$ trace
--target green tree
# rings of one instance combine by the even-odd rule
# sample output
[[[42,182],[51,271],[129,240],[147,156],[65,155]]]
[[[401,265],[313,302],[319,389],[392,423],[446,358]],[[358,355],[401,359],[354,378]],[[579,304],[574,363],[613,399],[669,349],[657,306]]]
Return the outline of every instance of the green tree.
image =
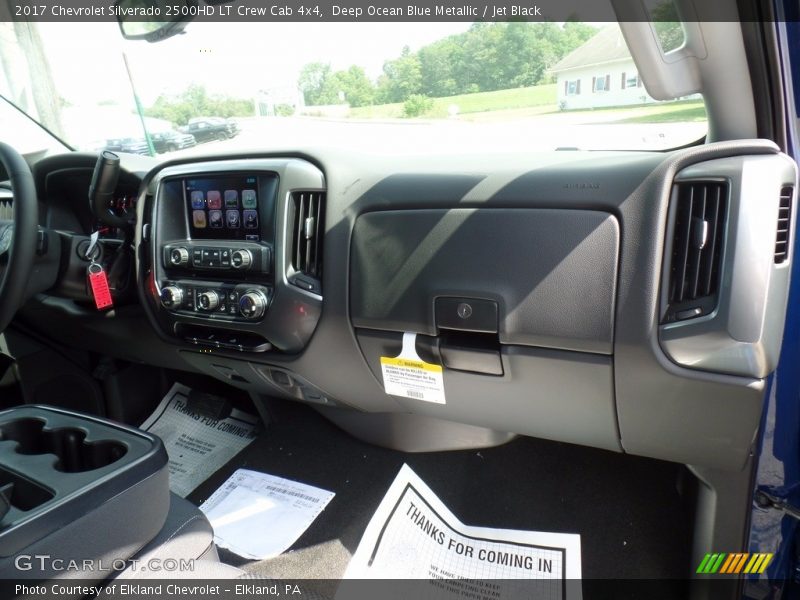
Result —
[[[339,92],[343,92],[345,102],[354,107],[365,106],[373,104],[375,97],[375,86],[367,76],[363,68],[353,64],[349,69],[336,72],[332,77],[329,86],[336,89],[336,96],[338,102]]]
[[[474,91],[485,91],[499,89],[498,75],[497,70],[499,57],[496,46],[503,23],[474,23],[468,31],[460,35],[460,51],[456,57],[453,69],[459,93],[470,93]]]
[[[597,28],[582,23],[568,22],[561,27],[551,23],[510,22],[506,23],[475,23],[468,31],[453,38],[460,50],[453,55],[452,71],[454,75],[455,86],[459,93],[468,93],[472,91],[489,91],[541,84],[549,79],[547,69],[563,57],[597,33]]]
[[[556,35],[552,29],[559,29],[554,24],[544,23],[534,29],[528,23],[520,22],[509,22],[500,30],[502,34],[497,43],[499,54],[507,57],[498,67],[498,76],[494,84],[494,89],[500,89],[512,87],[523,87],[535,85],[541,82],[545,71],[553,59],[555,52],[552,38]]]
[[[421,85],[423,93],[431,97],[438,97],[454,95],[460,92],[455,76],[454,67],[462,50],[459,44],[457,36],[452,36],[433,43],[420,49],[418,53],[421,76]]]
[[[403,113],[405,117],[415,117],[422,116],[433,108],[433,100],[424,95],[418,94],[413,94],[405,100],[403,108]]]
[[[329,64],[312,63],[302,68],[299,83],[309,105],[341,102],[341,94],[351,106],[403,102],[414,96],[438,97],[537,85],[551,80],[548,68],[597,33],[597,28],[583,23],[572,21],[559,26],[553,23],[504,22],[500,23],[474,23],[466,32],[450,36],[427,45],[414,52],[406,45],[399,57],[385,61],[382,73],[374,85],[362,69],[355,65],[346,70],[332,73]]]
[[[556,49],[559,59],[581,45],[589,39],[598,33],[598,29],[585,23],[574,21],[568,21],[564,23],[559,41]]]
[[[420,93],[422,86],[422,77],[420,60],[417,54],[411,52],[407,45],[403,50],[400,57],[386,62],[383,68],[384,74],[379,80],[379,94],[385,102],[402,102],[411,95]]]
[[[233,117],[252,116],[254,112],[254,103],[252,99],[246,99],[209,95],[204,87],[193,83],[184,92],[177,96],[170,96],[162,95],[157,98],[153,105],[144,111],[147,116],[163,119],[178,125],[186,125],[189,119],[202,116]]]
[[[311,106],[333,104],[338,101],[337,93],[332,78],[331,65],[318,62],[313,62],[305,65],[301,70],[298,83],[303,94],[305,103]]]

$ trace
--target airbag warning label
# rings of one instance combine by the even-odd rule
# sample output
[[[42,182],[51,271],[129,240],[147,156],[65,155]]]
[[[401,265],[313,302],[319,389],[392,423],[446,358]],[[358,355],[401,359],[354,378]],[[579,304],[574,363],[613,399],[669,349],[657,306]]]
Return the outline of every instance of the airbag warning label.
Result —
[[[445,400],[443,382],[442,367],[438,365],[398,358],[381,357],[381,365],[385,390],[389,394],[419,400],[444,404]]]
[[[398,357],[380,357],[384,387],[387,394],[423,401],[444,404],[445,400],[442,366],[423,362],[416,353],[415,346],[416,334],[406,332],[403,337],[403,349]]]

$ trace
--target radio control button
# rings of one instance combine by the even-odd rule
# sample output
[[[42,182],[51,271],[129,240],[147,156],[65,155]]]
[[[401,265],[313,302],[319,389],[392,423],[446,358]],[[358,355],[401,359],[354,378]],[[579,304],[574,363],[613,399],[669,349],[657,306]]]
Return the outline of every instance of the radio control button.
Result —
[[[231,267],[231,251],[228,249],[222,249],[220,256],[220,267],[227,268]]]
[[[210,290],[201,293],[198,295],[197,302],[199,308],[206,311],[213,311],[219,304],[219,295],[214,290]]]
[[[178,247],[170,250],[169,259],[172,265],[181,267],[188,265],[189,261],[189,254],[188,250],[184,247]]]
[[[184,294],[182,289],[176,286],[166,286],[161,290],[160,299],[162,304],[165,308],[176,309],[180,307],[183,301]]]
[[[231,257],[231,263],[234,269],[238,269],[245,270],[249,269],[253,261],[251,251],[244,249],[240,249],[232,252]]]

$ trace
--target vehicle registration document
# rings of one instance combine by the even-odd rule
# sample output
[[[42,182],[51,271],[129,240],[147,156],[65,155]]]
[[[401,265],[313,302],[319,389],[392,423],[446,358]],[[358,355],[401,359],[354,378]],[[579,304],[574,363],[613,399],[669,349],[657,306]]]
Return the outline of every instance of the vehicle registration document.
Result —
[[[404,464],[371,520],[345,574],[345,579],[403,579],[428,580],[413,587],[415,596],[434,599],[469,598],[477,600],[494,600],[518,597],[573,600],[580,597],[581,558],[580,535],[477,527],[462,524],[409,466]],[[342,581],[336,599],[343,598],[357,588],[358,582]],[[401,584],[390,588],[388,597],[393,597],[391,590],[396,588],[398,598],[408,594],[412,589]]]
[[[228,418],[218,420],[191,412],[188,408],[187,399],[191,389],[176,382],[150,417],[142,424],[141,429],[157,435],[163,440],[169,459],[170,490],[183,498],[254,440],[258,432],[258,418],[234,408]]]
[[[334,493],[306,484],[263,473],[245,469],[239,469],[199,508],[205,513],[213,528],[217,545],[228,549],[243,557],[258,560],[272,558],[288,550],[324,509],[333,497]]]

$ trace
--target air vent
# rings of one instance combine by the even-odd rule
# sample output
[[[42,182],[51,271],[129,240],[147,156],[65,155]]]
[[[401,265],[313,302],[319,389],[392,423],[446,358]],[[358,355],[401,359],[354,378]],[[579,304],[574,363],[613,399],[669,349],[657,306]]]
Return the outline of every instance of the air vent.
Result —
[[[783,264],[788,258],[790,234],[790,227],[792,210],[793,188],[788,186],[781,189],[776,241],[774,259],[775,264]]]
[[[11,191],[0,187],[0,220],[13,220],[13,200]]]
[[[292,196],[293,206],[293,232],[292,259],[291,263],[295,273],[290,279],[293,284],[304,289],[317,293],[321,293],[322,263],[322,237],[324,229],[324,212],[325,194],[321,192],[294,192]]]
[[[678,184],[675,189],[677,206],[675,211],[668,290],[668,305],[664,321],[669,322],[697,317],[710,313],[716,306],[720,275],[720,264],[722,253],[727,192],[727,184],[720,182],[691,182]]]

